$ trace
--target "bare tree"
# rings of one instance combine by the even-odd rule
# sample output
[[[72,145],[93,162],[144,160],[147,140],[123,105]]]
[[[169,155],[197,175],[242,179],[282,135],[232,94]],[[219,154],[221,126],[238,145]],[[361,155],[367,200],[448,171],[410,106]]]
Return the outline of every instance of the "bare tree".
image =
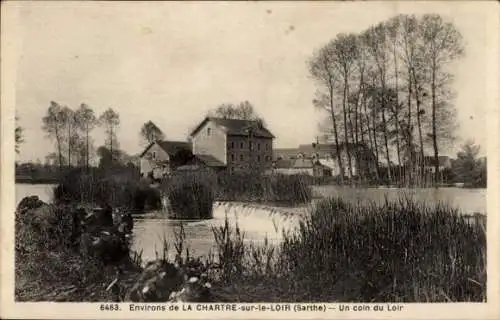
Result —
[[[340,149],[337,124],[334,92],[338,78],[335,72],[335,62],[333,58],[335,47],[333,40],[325,46],[318,50],[309,61],[309,67],[310,73],[320,87],[316,94],[316,98],[313,102],[314,106],[328,112],[332,124],[336,149],[336,155],[340,172],[341,183],[343,183],[343,176],[344,172]]]
[[[63,148],[63,131],[65,126],[63,113],[63,109],[57,102],[51,101],[46,116],[43,117],[43,129],[51,140],[55,140],[56,144],[57,152],[59,160],[59,164],[60,170],[63,165],[63,156],[62,152]]]
[[[389,150],[389,145],[388,124],[387,120],[388,104],[386,100],[387,79],[389,59],[388,48],[388,40],[387,31],[383,24],[380,24],[376,26],[369,28],[367,32],[368,43],[368,47],[374,62],[378,80],[381,90],[381,94],[379,94],[379,104],[382,123],[382,129],[385,152],[385,156],[387,164],[388,179],[392,180],[390,155]]]
[[[69,107],[66,106],[62,108],[61,114],[65,129],[64,131],[66,151],[67,153],[67,160],[68,160],[67,164],[71,167],[72,163],[71,158],[72,160],[73,149],[79,138],[77,130],[77,124],[76,113]]]
[[[400,131],[400,120],[399,118],[400,114],[399,91],[399,64],[398,57],[400,33],[400,19],[397,18],[399,17],[395,17],[386,22],[385,27],[387,31],[388,38],[391,45],[392,59],[393,57],[394,76],[395,100],[393,112],[394,118],[394,122],[396,150],[397,155],[398,171],[399,179],[401,179],[402,174],[401,170],[402,160],[401,162]]]
[[[113,161],[114,151],[118,149],[118,143],[116,135],[120,122],[119,114],[115,112],[112,108],[108,108],[99,118],[99,122],[102,127],[103,125],[106,135],[106,145],[111,155],[111,161]]]
[[[91,145],[91,139],[90,134],[97,124],[97,120],[94,112],[87,104],[83,103],[76,112],[76,122],[78,127],[85,137],[85,150],[84,154],[85,158],[85,165],[88,171],[89,166]]]
[[[430,14],[422,16],[421,25],[421,35],[423,39],[423,43],[426,66],[430,72],[430,78],[432,121],[432,141],[435,163],[435,173],[434,180],[436,184],[439,180],[439,170],[438,125],[439,121],[438,116],[438,108],[447,106],[447,95],[439,95],[439,89],[448,84],[449,76],[446,70],[447,65],[463,55],[464,51],[461,34],[451,22],[445,22],[438,14]]]
[[[422,128],[422,117],[425,112],[422,108],[422,99],[424,95],[422,84],[425,80],[422,70],[421,42],[418,35],[419,20],[413,15],[409,16],[401,16],[402,24],[403,28],[402,33],[404,52],[404,62],[407,69],[408,107],[408,143],[410,159],[410,175],[415,161],[415,157],[413,149],[413,143],[412,100],[413,97],[416,101],[416,111],[417,125],[419,140],[419,155],[418,159],[419,169],[418,179],[423,173],[424,161],[424,152]]]
[[[348,122],[348,118],[350,119],[348,107],[349,85],[350,79],[355,68],[359,53],[357,46],[357,39],[355,35],[351,34],[339,34],[333,42],[333,54],[332,58],[334,62],[334,66],[342,82],[342,106],[343,116],[345,147],[348,161],[348,175],[350,180],[352,181],[353,175],[353,169],[348,130],[349,123]]]

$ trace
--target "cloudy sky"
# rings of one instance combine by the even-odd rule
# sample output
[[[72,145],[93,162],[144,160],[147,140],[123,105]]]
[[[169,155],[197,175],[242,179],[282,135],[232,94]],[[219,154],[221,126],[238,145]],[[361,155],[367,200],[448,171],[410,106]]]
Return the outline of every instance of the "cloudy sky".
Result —
[[[121,125],[118,137],[122,148],[132,154],[140,152],[139,131],[144,122],[152,119],[172,140],[183,140],[188,132],[211,109],[224,102],[251,101],[277,137],[276,147],[292,147],[302,143],[310,143],[317,134],[318,115],[311,104],[316,87],[309,77],[306,62],[313,51],[341,32],[357,32],[400,13],[436,12],[453,21],[465,39],[466,55],[456,70],[455,88],[461,139],[474,138],[478,143],[485,144],[486,37],[488,18],[481,6],[467,2],[437,4],[426,6],[424,2],[401,4],[320,2],[315,4],[282,2],[270,3],[137,3],[129,2],[100,4],[89,2],[78,3],[65,2],[54,4],[20,2],[18,33],[20,49],[17,70],[16,106],[21,126],[25,128],[25,141],[17,158],[21,161],[43,159],[54,147],[52,142],[44,137],[41,120],[51,100],[76,108],[84,101],[99,114],[110,106],[120,113]],[[102,135],[96,134],[96,144],[102,144]]]

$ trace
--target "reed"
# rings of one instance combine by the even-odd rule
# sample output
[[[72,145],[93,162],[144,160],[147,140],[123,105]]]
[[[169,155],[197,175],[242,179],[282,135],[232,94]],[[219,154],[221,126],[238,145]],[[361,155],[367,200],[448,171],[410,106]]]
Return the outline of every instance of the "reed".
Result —
[[[326,301],[349,302],[413,302],[486,301],[486,238],[484,225],[471,223],[454,209],[442,204],[432,207],[408,199],[380,204],[358,205],[349,204],[338,198],[331,198],[320,202],[311,215],[304,219],[295,231],[284,234],[283,243],[271,246],[267,241],[263,245],[245,244],[240,233],[231,229],[228,223],[214,231],[220,263],[227,270],[232,270],[225,279],[225,295],[234,301],[253,302],[259,301],[322,302]]]

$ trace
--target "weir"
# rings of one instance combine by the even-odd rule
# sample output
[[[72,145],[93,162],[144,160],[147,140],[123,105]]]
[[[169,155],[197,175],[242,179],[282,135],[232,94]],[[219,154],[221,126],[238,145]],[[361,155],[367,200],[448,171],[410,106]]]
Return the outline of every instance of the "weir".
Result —
[[[170,249],[169,257],[173,258],[174,250],[175,233],[182,223],[185,232],[187,245],[189,245],[190,254],[195,256],[208,254],[210,252],[214,253],[216,248],[212,228],[224,226],[226,217],[233,234],[237,224],[244,236],[245,243],[262,243],[267,238],[270,244],[278,244],[282,239],[282,231],[293,231],[302,217],[308,215],[309,207],[277,207],[255,204],[232,202],[214,202],[213,207],[213,219],[191,220],[168,219],[167,214],[160,211],[149,217],[145,216],[136,220],[134,228],[134,250],[138,252],[142,251],[144,260],[155,260],[155,252],[160,250],[164,238],[168,241]]]

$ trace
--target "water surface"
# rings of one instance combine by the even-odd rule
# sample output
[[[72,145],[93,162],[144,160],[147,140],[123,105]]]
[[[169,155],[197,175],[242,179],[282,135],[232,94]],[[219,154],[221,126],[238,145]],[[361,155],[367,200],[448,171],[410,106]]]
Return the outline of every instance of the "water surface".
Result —
[[[282,208],[281,210],[290,214],[275,212],[262,208],[257,208],[250,206],[236,206],[228,204],[214,204],[214,219],[199,221],[182,221],[165,219],[161,211],[149,213],[135,219],[133,250],[142,251],[144,260],[156,259],[156,252],[160,253],[164,237],[170,245],[170,257],[174,254],[175,231],[183,224],[188,246],[192,255],[205,255],[214,250],[215,246],[212,227],[223,226],[226,215],[232,226],[237,223],[244,234],[246,241],[255,243],[262,242],[267,237],[271,242],[276,243],[281,239],[282,230],[288,230],[294,227],[307,208]],[[457,208],[463,213],[486,212],[486,189],[439,188],[413,189],[367,188],[354,189],[346,187],[328,186],[314,187],[314,193],[318,196],[339,196],[347,201],[361,203],[374,201],[379,203],[383,202],[386,196],[389,200],[397,200],[403,195],[432,205],[441,202],[449,204]],[[16,204],[25,196],[38,195],[42,201],[51,202],[53,185],[16,184]]]

